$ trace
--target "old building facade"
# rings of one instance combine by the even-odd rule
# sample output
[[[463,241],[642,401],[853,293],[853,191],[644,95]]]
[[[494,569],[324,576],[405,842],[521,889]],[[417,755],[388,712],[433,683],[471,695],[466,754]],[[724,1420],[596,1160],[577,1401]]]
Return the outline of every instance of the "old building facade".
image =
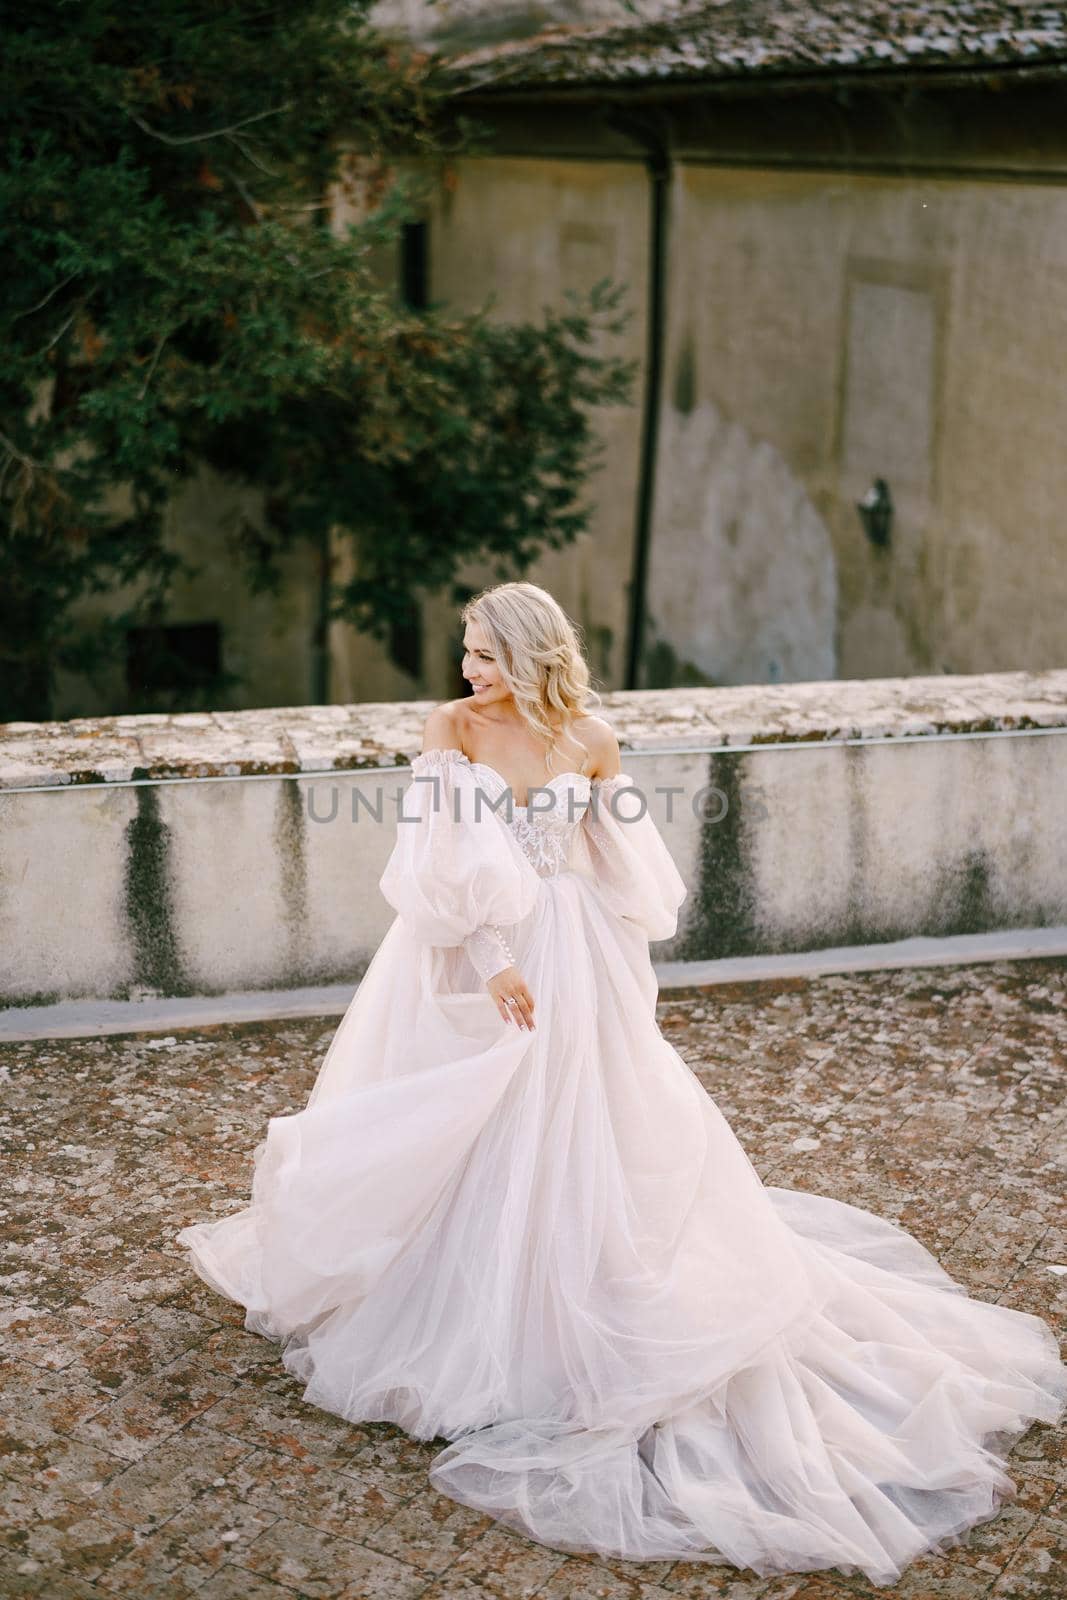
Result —
[[[728,3],[675,9],[653,24],[573,27],[467,49],[454,63],[466,83],[465,106],[494,126],[493,154],[460,163],[437,220],[442,293],[506,292],[510,310],[531,312],[560,282],[609,273],[629,283],[646,350],[645,417],[611,420],[611,466],[598,483],[592,551],[572,554],[609,644],[613,684],[734,683],[1056,666],[1067,648],[1067,455],[1061,441],[1067,410],[1067,30],[1062,13],[1026,6],[745,5]]]
[[[1067,449],[1067,27],[1059,10],[1012,4],[814,7],[802,1],[643,6],[644,18],[607,0],[537,6],[395,0],[380,16],[448,55],[459,108],[483,127],[478,148],[443,167],[420,233],[417,268],[432,301],[524,319],[607,277],[625,286],[630,322],[614,346],[641,363],[635,405],[601,415],[605,465],[590,484],[591,528],[570,548],[549,553],[529,575],[550,587],[583,626],[596,679],[607,689],[1038,669],[1063,665],[1067,635]],[[310,555],[294,557],[282,596],[253,598],[211,566],[212,529],[235,509],[208,477],[173,506],[174,539],[204,547],[203,577],[175,594],[175,619],[213,617],[240,681],[232,706],[302,703],[322,698],[313,642],[320,579]],[[392,648],[335,624],[329,638],[325,699],[337,701],[439,698],[459,691],[454,604],[430,598]],[[125,709],[119,685],[108,687],[98,707],[73,683],[68,710]]]

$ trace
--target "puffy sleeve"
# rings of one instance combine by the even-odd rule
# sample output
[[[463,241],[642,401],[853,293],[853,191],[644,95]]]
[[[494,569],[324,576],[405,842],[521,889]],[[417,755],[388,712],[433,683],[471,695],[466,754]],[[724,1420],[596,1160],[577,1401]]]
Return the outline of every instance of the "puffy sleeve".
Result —
[[[504,930],[522,920],[532,910],[541,889],[539,877],[501,815],[494,813],[468,759],[458,750],[430,750],[412,761],[412,779],[398,812],[396,841],[378,886],[418,941],[435,946],[462,946],[484,982],[514,962]]]
[[[601,898],[614,913],[639,925],[651,942],[672,937],[677,930],[679,908],[688,890],[647,807],[647,801],[630,774],[621,773],[610,779],[593,781],[589,806],[584,813],[580,833],[581,868],[593,878]]]

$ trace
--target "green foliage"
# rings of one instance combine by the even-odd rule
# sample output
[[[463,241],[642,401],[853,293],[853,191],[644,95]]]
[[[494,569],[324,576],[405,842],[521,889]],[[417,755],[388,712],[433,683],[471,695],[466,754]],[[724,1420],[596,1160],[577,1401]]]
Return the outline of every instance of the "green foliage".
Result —
[[[521,569],[545,546],[566,543],[585,524],[580,491],[596,455],[591,409],[628,398],[630,369],[602,352],[602,332],[620,327],[618,293],[602,284],[586,302],[548,311],[538,326],[404,308],[381,279],[380,261],[419,198],[395,167],[432,169],[441,163],[444,90],[432,62],[380,40],[365,24],[370,0],[303,0],[296,6],[156,0],[132,9],[102,0],[43,0],[8,27],[0,76],[0,240],[8,267],[0,287],[4,353],[0,384],[0,717],[46,717],[56,669],[92,670],[119,649],[129,622],[165,616],[168,592],[185,561],[165,540],[165,510],[183,481],[203,462],[264,492],[265,517],[240,529],[235,545],[252,588],[279,582],[278,556],[301,539],[321,549],[331,529],[354,543],[356,578],[330,593],[330,613],[380,634],[408,615],[414,592],[444,586],[473,554]],[[71,629],[72,607],[92,593],[129,596],[124,608],[88,636]],[[358,225],[336,226],[335,200],[356,184],[372,197]]]

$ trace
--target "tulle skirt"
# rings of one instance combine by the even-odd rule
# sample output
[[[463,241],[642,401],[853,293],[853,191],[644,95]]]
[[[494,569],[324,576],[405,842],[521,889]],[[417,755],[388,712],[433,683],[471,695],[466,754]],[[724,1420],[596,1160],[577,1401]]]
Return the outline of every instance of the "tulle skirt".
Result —
[[[628,1558],[724,1562],[765,1575],[835,1567],[887,1586],[921,1553],[946,1549],[1016,1492],[1004,1461],[1011,1442],[1035,1420],[1057,1422],[1067,1406],[1067,1369],[1042,1318],[968,1297],[918,1241],[894,1223],[832,1198],[764,1185],[717,1107],[655,1024],[656,982],[642,929],[608,911],[591,880],[568,870],[546,880],[536,907],[508,936],[538,1009],[533,1033],[505,1024],[461,951],[420,946],[396,919],[333,1039],[305,1111],[273,1119],[257,1151],[251,1206],[178,1235],[203,1279],[246,1309],[246,1327],[277,1341],[308,1402],[356,1422],[388,1419],[418,1438],[450,1440],[429,1469],[435,1488],[555,1548]]]

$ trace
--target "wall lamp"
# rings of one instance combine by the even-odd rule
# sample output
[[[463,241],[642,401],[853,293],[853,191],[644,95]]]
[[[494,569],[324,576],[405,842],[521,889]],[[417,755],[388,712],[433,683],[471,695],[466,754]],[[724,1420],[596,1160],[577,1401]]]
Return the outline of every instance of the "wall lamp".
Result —
[[[877,477],[871,487],[857,505],[864,530],[871,543],[878,547],[886,547],[889,542],[894,508],[888,483],[881,477]]]

